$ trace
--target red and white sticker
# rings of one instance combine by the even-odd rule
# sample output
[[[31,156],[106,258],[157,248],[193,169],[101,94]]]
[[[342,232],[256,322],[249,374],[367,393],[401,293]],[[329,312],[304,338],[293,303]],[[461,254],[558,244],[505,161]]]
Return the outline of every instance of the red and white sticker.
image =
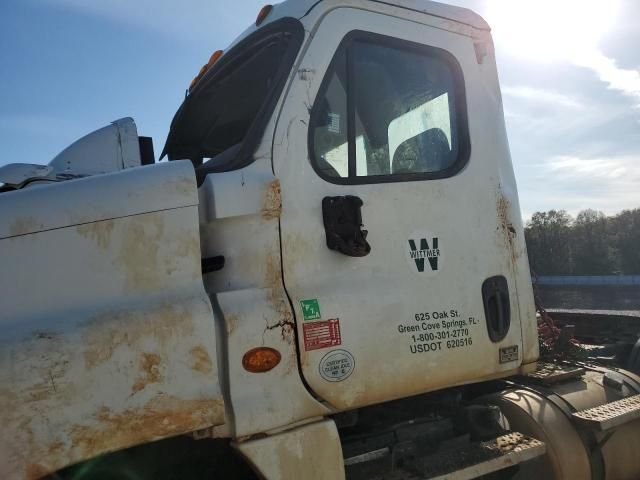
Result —
[[[339,319],[330,319],[325,321],[311,322],[307,322],[303,324],[304,342],[306,352],[307,351],[316,350],[341,345],[341,341],[340,324]]]

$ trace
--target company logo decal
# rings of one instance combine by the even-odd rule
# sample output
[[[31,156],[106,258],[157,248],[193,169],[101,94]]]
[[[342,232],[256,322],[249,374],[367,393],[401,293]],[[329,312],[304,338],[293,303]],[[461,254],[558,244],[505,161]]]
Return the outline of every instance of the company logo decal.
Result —
[[[442,252],[440,247],[441,242],[439,237],[429,232],[422,231],[420,232],[414,232],[408,239],[405,247],[406,255],[409,264],[416,273],[429,276],[437,274],[442,269]]]

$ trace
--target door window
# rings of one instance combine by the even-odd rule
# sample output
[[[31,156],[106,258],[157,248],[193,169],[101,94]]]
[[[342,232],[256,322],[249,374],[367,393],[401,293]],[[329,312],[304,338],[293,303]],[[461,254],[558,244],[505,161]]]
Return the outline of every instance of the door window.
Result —
[[[336,183],[366,183],[441,178],[453,175],[463,167],[468,158],[469,152],[463,80],[460,67],[450,54],[442,50],[363,32],[352,32],[343,42],[335,56],[312,111],[310,138],[311,154],[314,167],[323,178]]]

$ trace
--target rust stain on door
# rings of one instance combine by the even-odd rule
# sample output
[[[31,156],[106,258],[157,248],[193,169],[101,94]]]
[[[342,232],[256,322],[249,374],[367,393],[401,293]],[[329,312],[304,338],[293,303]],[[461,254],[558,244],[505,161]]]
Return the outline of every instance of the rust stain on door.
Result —
[[[166,277],[163,271],[159,271],[158,253],[163,240],[165,226],[161,215],[149,215],[142,215],[132,221],[127,226],[122,239],[123,243],[117,258],[118,264],[122,266],[126,274],[125,281],[125,290],[129,291],[143,289],[159,288],[161,280]]]
[[[134,384],[132,388],[132,395],[144,389],[148,384],[161,382],[163,378],[161,371],[161,359],[160,355],[153,353],[142,353],[140,361],[140,370],[141,376]]]
[[[65,432],[58,432],[69,441],[54,441],[51,445],[40,448],[33,445],[33,432],[25,432],[31,440],[25,451],[21,452],[25,457],[24,467],[19,471],[7,471],[8,478],[31,480],[39,479],[68,465],[103,454],[147,442],[189,432],[214,425],[223,413],[224,409],[222,401],[217,399],[187,400],[165,395],[158,395],[141,408],[115,412],[105,407],[98,410],[92,417],[82,424],[71,425]],[[4,471],[0,465],[0,473]]]
[[[25,216],[16,218],[11,225],[9,232],[11,236],[17,236],[22,235],[39,230],[43,226],[33,217],[29,216]]]
[[[278,218],[280,216],[282,207],[280,182],[277,179],[268,183],[264,191],[261,213],[262,217],[266,219]]]
[[[106,220],[102,221],[90,223],[77,226],[76,229],[77,233],[82,236],[92,240],[102,249],[108,249],[110,245],[112,233],[114,228],[115,222],[112,220]]]
[[[295,325],[293,315],[283,284],[280,257],[269,253],[266,258],[266,266],[265,285],[267,288],[267,300],[270,306],[278,315],[278,322],[267,322],[267,330],[281,328],[282,339],[291,345],[295,345]]]
[[[193,330],[193,320],[190,314],[173,305],[166,304],[155,310],[153,315],[149,315],[145,312],[105,312],[97,315],[90,319],[83,334],[83,342],[86,346],[84,351],[85,367],[92,368],[109,360],[119,346],[130,346],[139,342],[141,338],[149,337],[157,339],[161,345],[173,338],[191,334]]]
[[[515,269],[517,268],[517,262],[521,254],[516,243],[516,231],[510,219],[510,211],[511,205],[509,200],[500,192],[499,192],[496,205],[497,213],[498,227],[499,233],[502,237],[505,244],[509,250],[512,267]]]
[[[213,369],[213,364],[211,359],[204,346],[198,345],[190,350],[191,358],[191,368],[195,371],[203,373],[210,373]]]
[[[82,458],[90,458],[101,453],[137,444],[143,441],[148,441],[187,432],[214,425],[224,407],[221,400],[216,399],[206,400],[186,400],[168,396],[160,395],[146,404],[143,408],[125,410],[121,412],[114,412],[107,408],[100,409],[95,415],[92,424],[74,426],[69,431],[72,447],[73,455]]]

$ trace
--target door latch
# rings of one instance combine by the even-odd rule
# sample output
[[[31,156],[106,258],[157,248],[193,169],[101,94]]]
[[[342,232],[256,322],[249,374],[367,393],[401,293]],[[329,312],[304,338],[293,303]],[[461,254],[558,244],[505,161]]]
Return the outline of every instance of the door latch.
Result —
[[[354,196],[338,196],[336,197],[325,197],[322,202],[323,217],[326,236],[327,247],[348,256],[357,257],[362,257],[368,255],[372,249],[366,239],[368,232],[362,229],[362,223],[361,208],[363,204],[362,200],[358,197]]]
[[[485,280],[482,286],[482,292],[485,315],[489,337],[493,343],[499,342],[505,338],[510,328],[510,300],[507,279],[503,276],[494,276]]]

